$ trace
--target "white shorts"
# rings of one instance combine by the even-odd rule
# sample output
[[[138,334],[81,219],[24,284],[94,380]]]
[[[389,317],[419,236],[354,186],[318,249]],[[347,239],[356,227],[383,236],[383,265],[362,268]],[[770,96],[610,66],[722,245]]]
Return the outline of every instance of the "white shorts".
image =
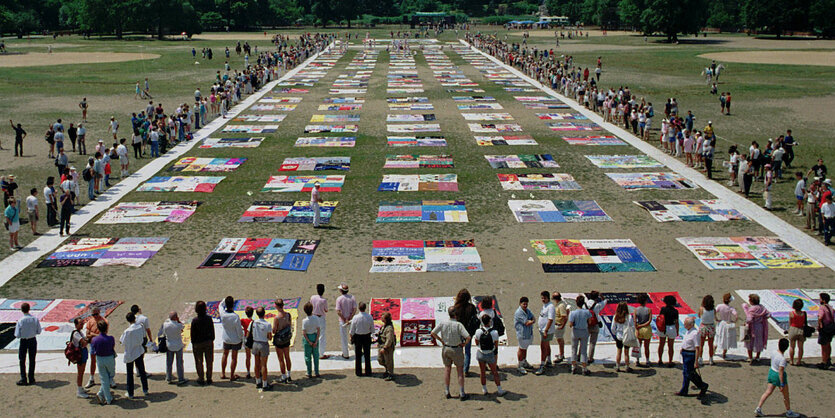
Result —
[[[519,348],[523,350],[527,350],[530,345],[531,345],[532,341],[532,339],[520,339],[519,341],[518,339]]]
[[[14,223],[10,223],[8,227],[9,233],[15,233],[19,231],[20,227],[20,223],[18,222],[12,222]]]
[[[119,160],[121,164],[127,164],[128,162],[129,161],[127,156],[119,156]]]

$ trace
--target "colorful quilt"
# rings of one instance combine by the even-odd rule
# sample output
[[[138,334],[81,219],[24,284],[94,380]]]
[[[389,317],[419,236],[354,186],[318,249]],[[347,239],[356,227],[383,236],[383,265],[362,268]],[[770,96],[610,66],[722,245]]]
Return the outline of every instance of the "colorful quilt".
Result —
[[[320,192],[340,192],[345,179],[345,175],[328,175],[286,176],[271,176],[261,191],[264,192],[310,192],[316,183],[320,183]]]
[[[601,135],[597,136],[575,137],[562,137],[565,141],[572,145],[580,145],[603,146],[616,146],[627,145],[625,142],[614,136],[608,135]]]
[[[467,240],[428,241],[412,240],[377,240],[373,241],[372,259],[371,273],[403,273],[426,272],[464,272],[483,271],[482,263],[473,239]]]
[[[457,106],[458,110],[462,111],[475,110],[500,110],[504,109],[502,105],[498,103],[473,103],[469,104],[458,104]]]
[[[387,103],[428,103],[429,101],[428,97],[387,97]]]
[[[536,115],[539,119],[544,120],[583,120],[588,119],[585,115],[578,113],[537,113]]]
[[[603,272],[642,272],[655,271],[654,267],[630,239],[597,240],[553,239],[543,240],[531,240],[531,244],[546,273],[580,273]]]
[[[257,102],[262,103],[301,103],[302,99],[301,97],[281,97],[265,96]]]
[[[590,222],[613,221],[595,201],[559,200],[509,200],[508,204],[515,217],[518,222],[545,222],[554,223],[577,222]]]
[[[513,96],[517,101],[524,102],[538,102],[547,103],[551,102],[556,103],[563,103],[559,98],[552,96]]]
[[[525,102],[524,105],[526,109],[537,110],[549,110],[568,109],[571,107],[567,104],[557,103],[547,103],[529,102]]]
[[[586,158],[590,160],[595,166],[600,168],[615,169],[650,168],[660,168],[665,166],[663,164],[648,156],[643,154],[639,155],[586,155]]]
[[[31,307],[28,314],[40,320],[42,330],[37,339],[38,350],[45,351],[59,351],[66,348],[66,342],[70,340],[75,330],[73,323],[75,318],[85,319],[89,316],[90,308],[94,306],[100,308],[103,316],[108,317],[123,301],[104,301],[81,300],[65,299],[46,300],[38,299],[29,300],[21,299],[0,299],[0,349],[11,350],[18,350],[21,341],[13,336],[16,321],[23,317],[20,307],[23,303],[29,303]]]
[[[453,158],[448,155],[387,155],[384,168],[454,168]]]
[[[433,114],[387,114],[386,122],[415,122],[432,121],[436,120],[436,116]]]
[[[595,131],[604,130],[599,125],[595,124],[579,124],[568,122],[558,122],[554,123],[545,123],[552,131]]]
[[[698,222],[731,221],[729,220],[748,220],[748,218],[725,202],[718,200],[667,200],[665,201],[635,201],[634,203],[645,209],[659,222],[683,221]]]
[[[552,154],[519,154],[515,155],[484,155],[491,167],[495,169],[508,168],[558,168],[559,166],[554,160]]]
[[[457,174],[423,174],[419,175],[385,175],[377,191],[396,191],[403,192],[426,191],[458,191]]]
[[[513,116],[508,113],[462,113],[463,118],[468,121],[507,121],[514,120]]]
[[[285,94],[301,94],[308,93],[310,89],[290,88],[279,88],[281,89],[276,89],[272,91],[272,93]]]
[[[227,125],[223,128],[222,132],[233,133],[274,133],[278,131],[279,125]]]
[[[110,209],[95,222],[99,224],[147,223],[161,222],[182,223],[195,212],[197,208],[202,202],[192,201],[181,201],[177,202],[165,201],[157,202],[121,202]]]
[[[354,147],[356,143],[356,137],[299,137],[293,146],[298,147]]]
[[[475,136],[478,146],[499,146],[508,145],[512,146],[533,145],[539,145],[530,135],[520,135],[518,136]]]
[[[697,185],[684,177],[672,172],[652,172],[648,173],[605,173],[609,177],[622,187],[628,190],[651,189],[697,189]]]
[[[690,238],[676,238],[680,243],[688,248],[707,268],[716,270],[733,269],[756,269],[821,268],[822,266],[816,261],[802,252],[792,247],[777,237],[694,237]]]
[[[802,311],[806,313],[809,326],[816,327],[818,320],[818,316],[821,310],[822,302],[820,299],[820,293],[825,292],[831,295],[835,293],[835,289],[762,289],[758,290],[736,290],[742,301],[747,301],[750,294],[756,294],[760,299],[760,304],[770,312],[769,322],[780,332],[787,332],[789,328],[789,313],[794,310],[792,306],[795,299],[801,300],[803,304]],[[835,303],[830,300],[830,306],[835,307]]]
[[[343,115],[337,114],[315,114],[311,116],[310,123],[335,123],[356,122],[360,122],[360,115],[354,114]]]
[[[295,104],[256,104],[249,108],[249,110],[254,111],[292,111],[296,109],[297,105]]]
[[[430,146],[448,146],[445,137],[441,136],[389,136],[387,139],[387,145],[393,147],[407,147]]]
[[[306,125],[304,129],[304,133],[356,133],[358,130],[358,125],[352,124],[346,125]]]
[[[359,104],[325,104],[319,105],[317,110],[322,111],[357,111],[362,109],[363,104],[357,103]],[[356,121],[360,121],[358,117]]]
[[[246,162],[247,158],[209,158],[185,157],[176,162],[168,171],[177,172],[230,172],[236,170],[242,164]]]
[[[456,102],[496,102],[495,98],[492,96],[453,96],[452,99]]]
[[[324,98],[322,102],[326,104],[361,104],[365,103],[365,98],[349,97],[343,97],[341,98]]]
[[[341,170],[346,171],[350,169],[350,157],[292,157],[285,159],[279,169],[279,171],[312,171],[335,170]]]
[[[314,213],[310,206],[309,200],[303,201],[256,201],[246,210],[238,222],[261,222],[284,223],[313,223]],[[339,201],[325,201],[320,204],[320,219],[321,223],[328,224]]]
[[[404,124],[402,125],[387,125],[388,132],[397,133],[404,133],[427,132],[440,132],[440,124]]]
[[[380,223],[423,222],[468,222],[466,207],[464,200],[426,200],[424,201],[395,201],[389,202],[385,201],[380,203],[376,222]]]
[[[304,240],[273,238],[223,238],[220,242],[201,264],[197,268],[268,268],[297,271],[306,271],[320,242],[319,240]]]
[[[258,114],[247,114],[243,115],[240,115],[232,120],[235,122],[248,122],[269,123],[273,122],[276,123],[281,122],[285,119],[287,115],[283,114],[266,115]]]
[[[121,265],[135,267],[140,267],[158,252],[169,239],[165,237],[138,237],[116,238],[83,238],[73,237],[64,245],[60,247],[39,264],[38,267],[92,266],[97,267],[113,265]]]
[[[472,132],[479,133],[490,133],[513,132],[521,132],[522,130],[521,126],[517,124],[488,124],[468,123],[467,125]]]
[[[389,103],[388,106],[390,111],[402,111],[406,110],[411,111],[423,111],[434,110],[434,106],[430,103]]]
[[[582,189],[570,174],[560,173],[543,173],[521,174],[512,174],[500,173],[497,174],[503,190],[580,190]]]
[[[253,148],[258,147],[265,138],[263,137],[241,137],[239,138],[205,138],[199,147],[204,149],[211,148]]]
[[[157,176],[150,179],[145,183],[139,186],[136,190],[143,192],[212,192],[215,188],[226,177],[220,176],[215,177],[207,176],[191,176],[187,177],[179,176]]]

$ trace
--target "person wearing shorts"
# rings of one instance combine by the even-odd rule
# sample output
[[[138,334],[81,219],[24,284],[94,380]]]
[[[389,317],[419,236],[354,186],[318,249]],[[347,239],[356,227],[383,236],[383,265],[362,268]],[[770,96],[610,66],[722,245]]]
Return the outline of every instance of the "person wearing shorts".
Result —
[[[433,338],[441,343],[443,347],[441,352],[445,370],[445,398],[450,399],[451,397],[449,387],[450,383],[451,367],[455,364],[458,380],[460,392],[459,400],[464,401],[470,397],[465,393],[464,380],[464,356],[463,347],[469,344],[471,337],[463,325],[456,320],[454,305],[448,309],[449,319],[440,323],[432,330],[431,334]]]
[[[550,293],[547,291],[541,291],[541,300],[543,304],[538,320],[538,329],[540,337],[541,364],[534,374],[539,375],[544,373],[545,367],[551,367],[551,357],[550,342],[553,340],[556,329],[555,324],[555,307],[550,301]]]
[[[779,388],[783,395],[786,411],[784,416],[789,417],[798,417],[799,415],[791,410],[789,391],[786,369],[787,365],[784,355],[789,346],[789,339],[783,338],[778,341],[778,351],[773,353],[771,357],[771,366],[768,373],[767,382],[767,388],[761,397],[754,414],[759,417],[764,416],[762,407],[767,399],[773,394],[774,390]]]
[[[19,243],[18,236],[20,225],[19,217],[20,211],[17,205],[17,200],[13,197],[7,202],[9,203],[4,212],[9,233],[9,242],[11,251],[15,251],[22,248]]]
[[[831,296],[827,293],[820,293],[819,297],[821,304],[821,308],[818,317],[818,324],[817,328],[819,333],[818,344],[821,345],[822,361],[817,367],[828,370],[831,366],[831,343],[835,329],[835,313],[829,304]]]
[[[226,370],[227,360],[231,350],[232,355],[229,379],[233,381],[237,380],[239,376],[235,374],[237,364],[238,352],[242,347],[244,335],[240,317],[234,310],[235,302],[231,296],[227,296],[224,300],[225,311],[221,314],[220,319],[223,330],[222,334],[223,348],[223,353],[221,361],[221,379],[226,379]]]
[[[498,332],[492,328],[492,317],[488,315],[483,315],[480,320],[481,324],[480,328],[476,332],[474,338],[478,347],[476,355],[480,370],[480,379],[482,386],[482,393],[487,396],[488,392],[486,385],[486,371],[488,366],[492,374],[494,381],[497,386],[497,395],[502,396],[506,393],[502,388],[499,374],[497,368],[497,355],[496,351],[499,337]]]
[[[665,325],[664,329],[656,331],[659,338],[658,352],[659,366],[664,365],[662,360],[665,344],[668,349],[668,367],[673,367],[673,347],[679,331],[678,312],[675,306],[677,302],[673,295],[666,295],[663,300],[665,306],[661,308],[659,315],[663,316]]]
[[[806,313],[802,311],[804,304],[801,299],[795,299],[792,305],[793,311],[790,311],[789,316],[788,338],[790,342],[790,348],[789,352],[790,356],[790,361],[792,365],[799,365],[802,361],[804,344],[806,339],[804,332],[804,328],[807,324],[807,320]],[[794,362],[795,346],[797,346],[799,355],[797,363]]]
[[[77,377],[76,381],[77,385],[77,392],[76,396],[79,398],[88,398],[89,396],[84,389],[83,384],[83,378],[87,362],[89,358],[89,354],[87,346],[88,342],[82,330],[85,323],[80,317],[76,317],[73,322],[75,327],[71,334],[71,342],[73,346],[81,349],[81,357],[76,364],[77,368]]]
[[[272,337],[272,325],[265,320],[266,310],[262,307],[258,307],[256,310],[257,319],[251,323],[250,328],[252,335],[253,345],[251,351],[255,358],[255,367],[256,389],[261,390],[269,390],[269,384],[267,366],[268,357],[270,352],[268,342]]]
[[[519,305],[514,315],[514,327],[516,331],[517,339],[519,348],[517,353],[518,371],[521,375],[527,374],[526,368],[531,368],[526,359],[527,351],[533,339],[533,325],[535,322],[534,316],[528,308],[529,299],[524,296],[520,298]]]

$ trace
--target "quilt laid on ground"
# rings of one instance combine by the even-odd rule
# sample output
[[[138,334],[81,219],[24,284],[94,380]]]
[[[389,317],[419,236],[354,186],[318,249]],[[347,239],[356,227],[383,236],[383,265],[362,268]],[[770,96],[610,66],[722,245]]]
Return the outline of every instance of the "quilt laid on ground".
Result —
[[[314,213],[310,206],[309,200],[301,201],[256,201],[246,210],[238,222],[260,222],[283,223],[313,223]],[[319,204],[320,210],[320,222],[323,224],[328,224],[339,201],[325,201]]]
[[[199,147],[204,149],[213,148],[253,148],[258,147],[265,138],[263,137],[241,137],[239,138],[205,138]]]
[[[517,124],[490,124],[468,123],[467,125],[472,132],[479,133],[491,133],[514,132],[521,132],[522,130],[521,126]]]
[[[435,121],[437,117],[433,114],[388,114],[385,122],[412,122]]]
[[[620,186],[628,190],[651,189],[694,189],[699,187],[695,183],[682,176],[672,172],[650,172],[646,173],[606,173],[606,175],[616,182]]]
[[[602,272],[640,272],[655,271],[655,268],[630,239],[591,240],[587,239],[541,239],[530,241],[545,273],[579,273]]]
[[[20,308],[23,303],[29,303],[30,307],[29,314],[41,321],[42,332],[37,336],[37,347],[39,351],[56,351],[63,350],[66,346],[66,342],[70,340],[75,329],[73,322],[75,318],[86,319],[91,313],[93,306],[101,309],[101,315],[107,317],[123,302],[112,300],[95,301],[91,300],[59,299],[0,299],[0,349],[15,350],[19,348],[20,340],[14,337],[15,322],[23,316]]]
[[[273,122],[276,123],[281,122],[285,119],[287,115],[283,114],[274,114],[270,115],[258,114],[246,114],[237,116],[232,120],[235,122],[248,122],[269,123]]]
[[[421,168],[454,168],[454,165],[452,157],[448,155],[387,155],[384,168],[408,168],[412,169]]]
[[[161,222],[182,223],[196,211],[198,206],[203,202],[191,201],[159,201],[157,202],[121,202],[104,213],[95,223],[100,224],[148,223]]]
[[[516,174],[501,173],[497,174],[503,190],[580,190],[582,189],[570,174],[562,173],[544,173]]]
[[[407,147],[430,146],[447,146],[447,142],[444,136],[389,136],[387,139],[387,145],[393,147]]]
[[[318,106],[318,111],[354,111],[361,110],[363,105],[359,103],[355,104],[323,104]]]
[[[350,157],[289,157],[284,160],[278,171],[310,171],[339,170],[346,171],[350,169]]]
[[[293,146],[298,147],[354,147],[356,143],[356,137],[299,137]]]
[[[242,164],[246,162],[247,158],[209,158],[185,157],[176,162],[168,171],[177,172],[230,172],[236,170]]]
[[[585,115],[578,113],[537,113],[536,115],[539,119],[544,120],[584,120],[588,119]]]
[[[401,125],[387,125],[387,131],[394,133],[405,133],[428,132],[440,132],[440,124],[405,124]]]
[[[254,268],[258,267],[298,271],[306,271],[319,244],[320,240],[303,240],[276,238],[223,238],[198,268]]]
[[[507,121],[514,120],[513,116],[508,113],[462,113],[463,118],[468,121]]]
[[[316,183],[320,183],[320,192],[340,192],[345,179],[345,175],[302,175],[286,176],[282,175],[280,176],[271,176],[261,191],[264,192],[310,192]]]
[[[226,177],[222,176],[157,176],[150,179],[136,189],[137,191],[164,192],[204,192],[208,193],[212,192],[215,188]]]
[[[231,133],[275,133],[278,129],[280,125],[227,125],[223,128],[222,132]]]
[[[680,243],[685,246],[709,269],[754,269],[819,268],[823,267],[819,263],[799,250],[792,247],[777,237],[696,237],[676,238]]]
[[[557,122],[553,123],[545,123],[552,131],[595,131],[604,130],[599,125],[595,124],[581,124],[569,122]]]
[[[165,237],[137,237],[115,238],[92,238],[86,237],[82,238],[74,237],[38,264],[38,267],[92,266],[97,267],[113,265],[121,265],[139,267],[158,252],[169,239]]]
[[[558,168],[559,166],[553,158],[552,154],[518,154],[514,155],[484,155],[491,167],[495,169],[508,168]]]
[[[256,104],[249,108],[249,110],[254,111],[292,111],[296,109],[297,105],[295,104]]]
[[[669,200],[665,201],[635,201],[634,203],[648,211],[657,221],[662,222],[680,221],[701,222],[727,221],[734,220],[748,220],[748,218],[725,202],[720,200]]]
[[[352,124],[345,125],[306,125],[304,129],[304,133],[356,133],[358,130],[358,125]]]
[[[410,240],[375,240],[373,244],[371,273],[402,273],[427,272],[462,272],[483,271],[481,260],[473,239],[467,240],[450,240],[432,241]]]
[[[628,145],[623,141],[615,136],[607,135],[598,135],[596,136],[572,137],[561,137],[567,142],[572,145],[608,146],[617,146]]]
[[[500,110],[504,109],[502,105],[498,103],[472,103],[468,104],[458,104],[457,106],[458,110],[462,111],[475,110]]]
[[[518,222],[550,222],[554,223],[575,222],[588,222],[613,221],[595,201],[561,200],[509,200],[508,204],[515,217]]]
[[[504,146],[506,145],[511,146],[534,145],[539,145],[530,135],[524,135],[510,136],[504,135],[506,136],[475,136],[478,146]]]
[[[309,122],[314,123],[336,123],[359,122],[360,120],[360,115],[356,114],[349,114],[345,115],[337,114],[313,114]]]
[[[380,202],[376,222],[381,223],[424,222],[468,222],[467,212],[464,200],[425,200],[423,201],[386,201]]]
[[[377,191],[398,191],[402,192],[425,191],[458,191],[457,174],[423,174],[419,175],[385,175]]]
[[[586,155],[586,158],[590,160],[594,165],[600,168],[617,169],[646,168],[660,168],[665,166],[663,164],[646,155]]]
[[[801,300],[803,305],[801,311],[806,313],[809,326],[816,327],[823,302],[820,299],[820,293],[835,294],[835,289],[761,289],[759,290],[735,290],[743,302],[747,302],[749,295],[756,294],[760,299],[760,304],[770,312],[769,322],[776,327],[779,332],[787,332],[789,328],[790,312],[794,310],[792,305],[796,299]],[[830,306],[835,307],[835,302],[830,300]],[[743,315],[741,311],[739,316]]]

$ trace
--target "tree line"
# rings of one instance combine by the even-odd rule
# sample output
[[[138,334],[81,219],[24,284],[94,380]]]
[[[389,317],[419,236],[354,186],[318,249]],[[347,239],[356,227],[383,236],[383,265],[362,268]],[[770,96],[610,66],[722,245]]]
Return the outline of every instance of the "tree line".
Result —
[[[0,0],[0,33],[25,34],[44,31],[76,31],[121,36],[126,33],[150,33],[161,37],[167,34],[192,33],[222,30],[248,30],[257,28],[297,25],[349,25],[357,22],[377,24],[407,23],[409,14],[419,11],[441,11],[456,15],[459,21],[472,17],[485,22],[498,23],[521,18],[535,20],[541,0],[221,0]],[[678,34],[693,34],[705,27],[718,28],[725,31],[748,30],[779,35],[795,32],[809,32],[826,37],[835,37],[835,0],[543,0],[551,15],[567,16],[571,21],[613,29],[634,29],[648,34],[663,33],[671,40],[676,40]]]

